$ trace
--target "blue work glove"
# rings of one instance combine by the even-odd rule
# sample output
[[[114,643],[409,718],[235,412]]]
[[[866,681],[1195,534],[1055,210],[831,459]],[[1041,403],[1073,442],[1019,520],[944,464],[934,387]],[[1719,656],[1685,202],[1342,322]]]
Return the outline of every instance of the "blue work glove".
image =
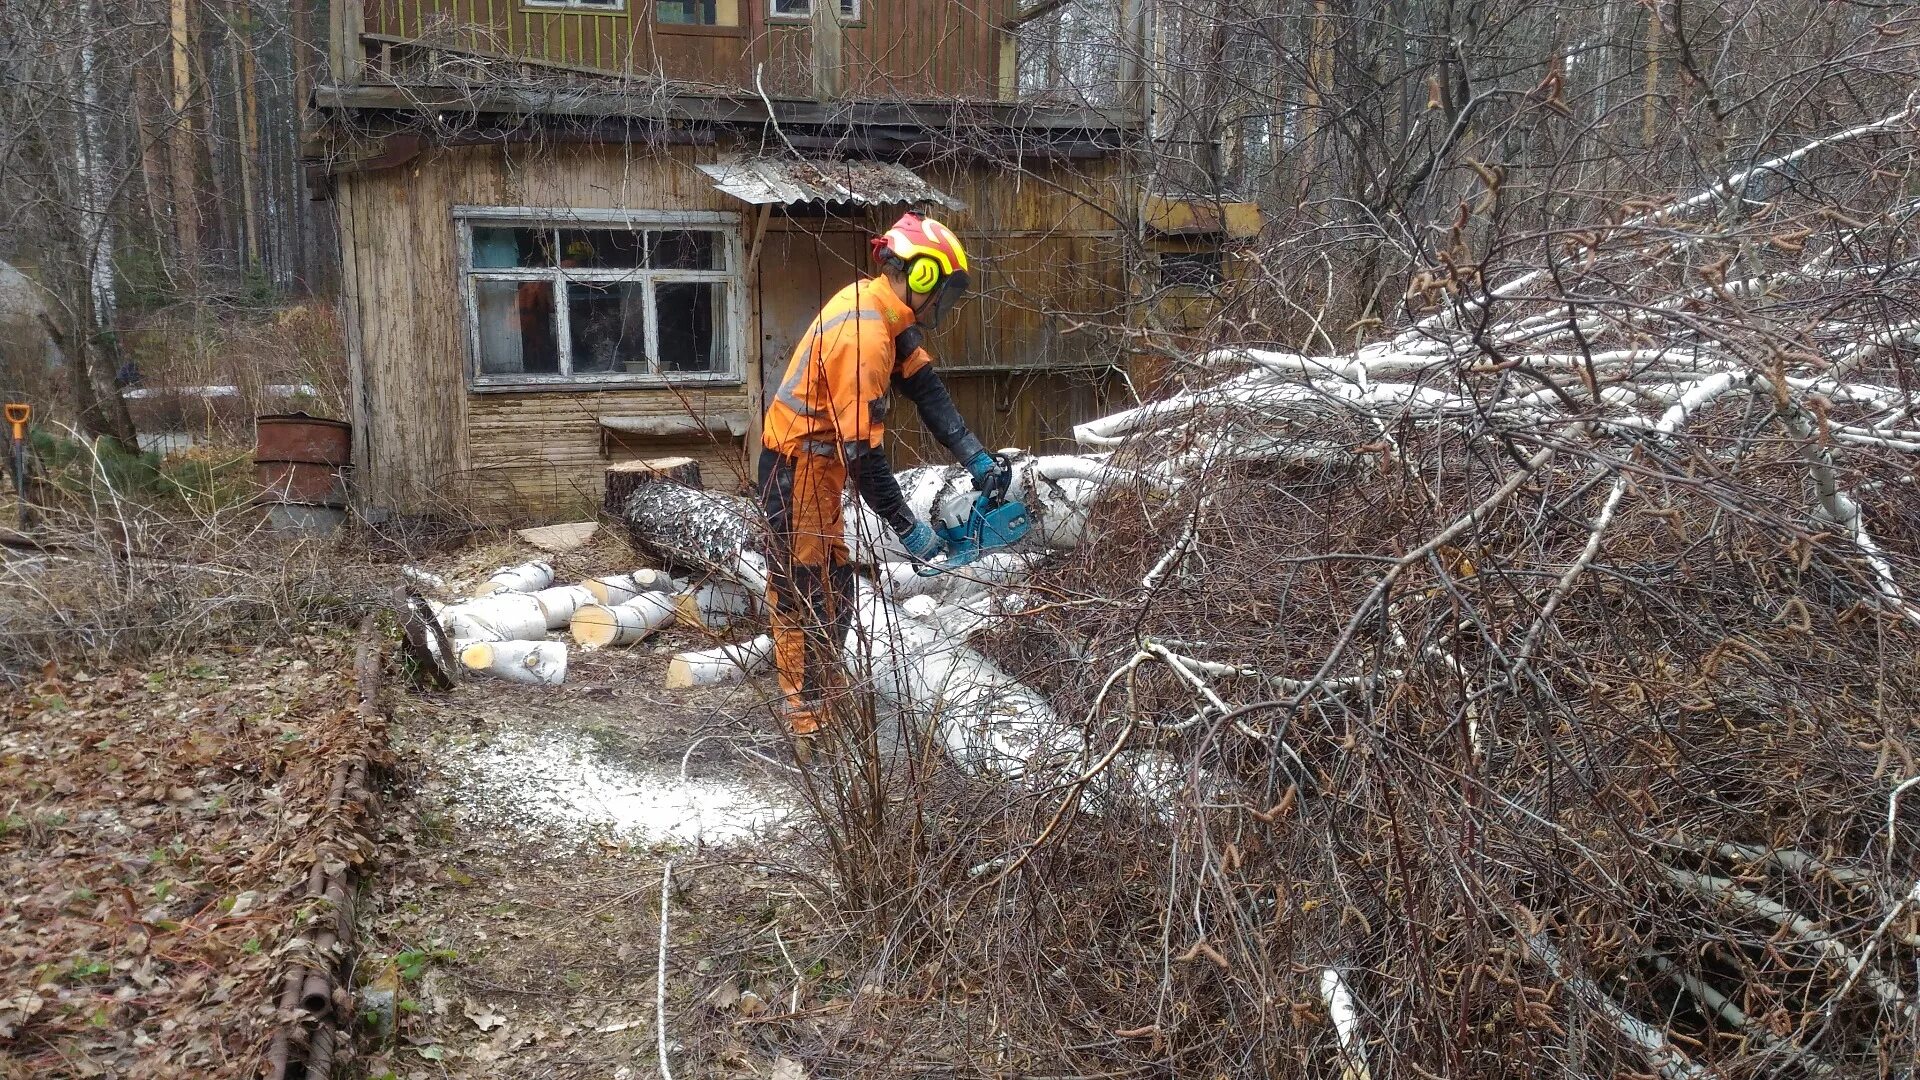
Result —
[[[1011,461],[1003,454],[990,454],[983,450],[978,452],[964,464],[972,475],[974,489],[994,499],[1001,499],[1006,493],[1011,483]]]
[[[913,561],[920,564],[928,564],[945,554],[945,544],[933,530],[924,522],[916,520],[911,528],[899,536],[900,544]]]

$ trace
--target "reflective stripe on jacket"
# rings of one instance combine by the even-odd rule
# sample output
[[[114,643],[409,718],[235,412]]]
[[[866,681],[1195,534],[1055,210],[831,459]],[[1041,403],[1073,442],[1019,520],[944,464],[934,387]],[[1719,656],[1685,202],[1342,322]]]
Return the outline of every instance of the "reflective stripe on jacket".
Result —
[[[796,346],[782,380],[773,393],[763,421],[763,446],[786,455],[846,456],[847,444],[880,447],[893,378],[907,379],[932,363],[927,351],[917,347],[905,358],[897,358],[895,338],[916,322],[911,308],[895,293],[885,277],[872,277],[844,287],[827,302]]]

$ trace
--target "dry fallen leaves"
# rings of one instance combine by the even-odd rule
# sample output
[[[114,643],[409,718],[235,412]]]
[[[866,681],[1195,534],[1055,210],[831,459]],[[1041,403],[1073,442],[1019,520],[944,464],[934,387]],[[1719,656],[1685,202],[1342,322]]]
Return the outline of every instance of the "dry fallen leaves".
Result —
[[[350,647],[342,638],[319,637],[234,654],[212,650],[130,669],[49,672],[0,710],[0,875],[8,901],[0,907],[0,968],[23,975],[0,992],[0,1076],[235,1077],[253,1075],[276,1019],[270,998],[283,961],[276,955],[294,923],[313,853],[303,849],[303,829],[326,796],[328,765],[355,723],[338,703],[351,699]]]

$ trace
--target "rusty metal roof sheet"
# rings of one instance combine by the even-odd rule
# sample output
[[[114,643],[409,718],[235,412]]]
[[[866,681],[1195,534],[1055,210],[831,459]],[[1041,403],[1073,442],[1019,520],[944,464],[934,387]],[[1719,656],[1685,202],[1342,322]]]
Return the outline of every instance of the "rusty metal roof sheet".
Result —
[[[716,188],[754,205],[816,202],[868,205],[899,205],[934,204],[954,210],[965,210],[965,204],[937,189],[901,164],[878,161],[798,158],[757,158],[698,165],[713,181]]]

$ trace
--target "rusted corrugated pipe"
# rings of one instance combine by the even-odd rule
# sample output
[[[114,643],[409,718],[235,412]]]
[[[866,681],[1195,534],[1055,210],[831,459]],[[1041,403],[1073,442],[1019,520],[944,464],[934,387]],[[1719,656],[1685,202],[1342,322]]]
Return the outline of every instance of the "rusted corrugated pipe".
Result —
[[[268,1056],[268,1080],[286,1080],[291,1050],[291,1033],[296,1027],[283,1021],[281,1028],[276,1032]],[[283,1017],[298,1006],[304,978],[304,968],[295,964],[283,978],[282,990],[278,1002],[278,1011]]]
[[[322,1020],[312,1034],[306,1065],[305,1080],[327,1080],[330,1074],[336,1039],[336,1030],[331,1023]]]
[[[315,965],[294,964],[284,978],[278,1006],[283,1014],[304,1009],[313,1022],[309,1032],[305,1019],[284,1024],[274,1037],[268,1055],[268,1080],[287,1080],[296,1060],[302,1060],[305,1080],[329,1080],[336,1046],[342,1037],[335,1021],[343,1019],[335,1008],[335,954],[351,950],[354,936],[351,867],[336,875],[326,872],[324,856],[317,858],[308,875],[307,896],[326,899],[334,908],[331,928],[313,934],[308,944]],[[375,620],[370,615],[362,620],[355,665],[360,717],[369,721],[377,718],[381,656]],[[371,761],[365,756],[335,765],[326,805],[327,816],[339,814],[350,802],[370,821],[375,805],[367,786]]]
[[[324,1014],[331,1007],[332,999],[333,977],[327,966],[319,966],[308,970],[302,986],[300,1003],[302,1008],[316,1015]],[[322,965],[330,965],[332,951],[339,938],[332,930],[322,930],[314,939],[315,950],[323,958],[317,962]]]

